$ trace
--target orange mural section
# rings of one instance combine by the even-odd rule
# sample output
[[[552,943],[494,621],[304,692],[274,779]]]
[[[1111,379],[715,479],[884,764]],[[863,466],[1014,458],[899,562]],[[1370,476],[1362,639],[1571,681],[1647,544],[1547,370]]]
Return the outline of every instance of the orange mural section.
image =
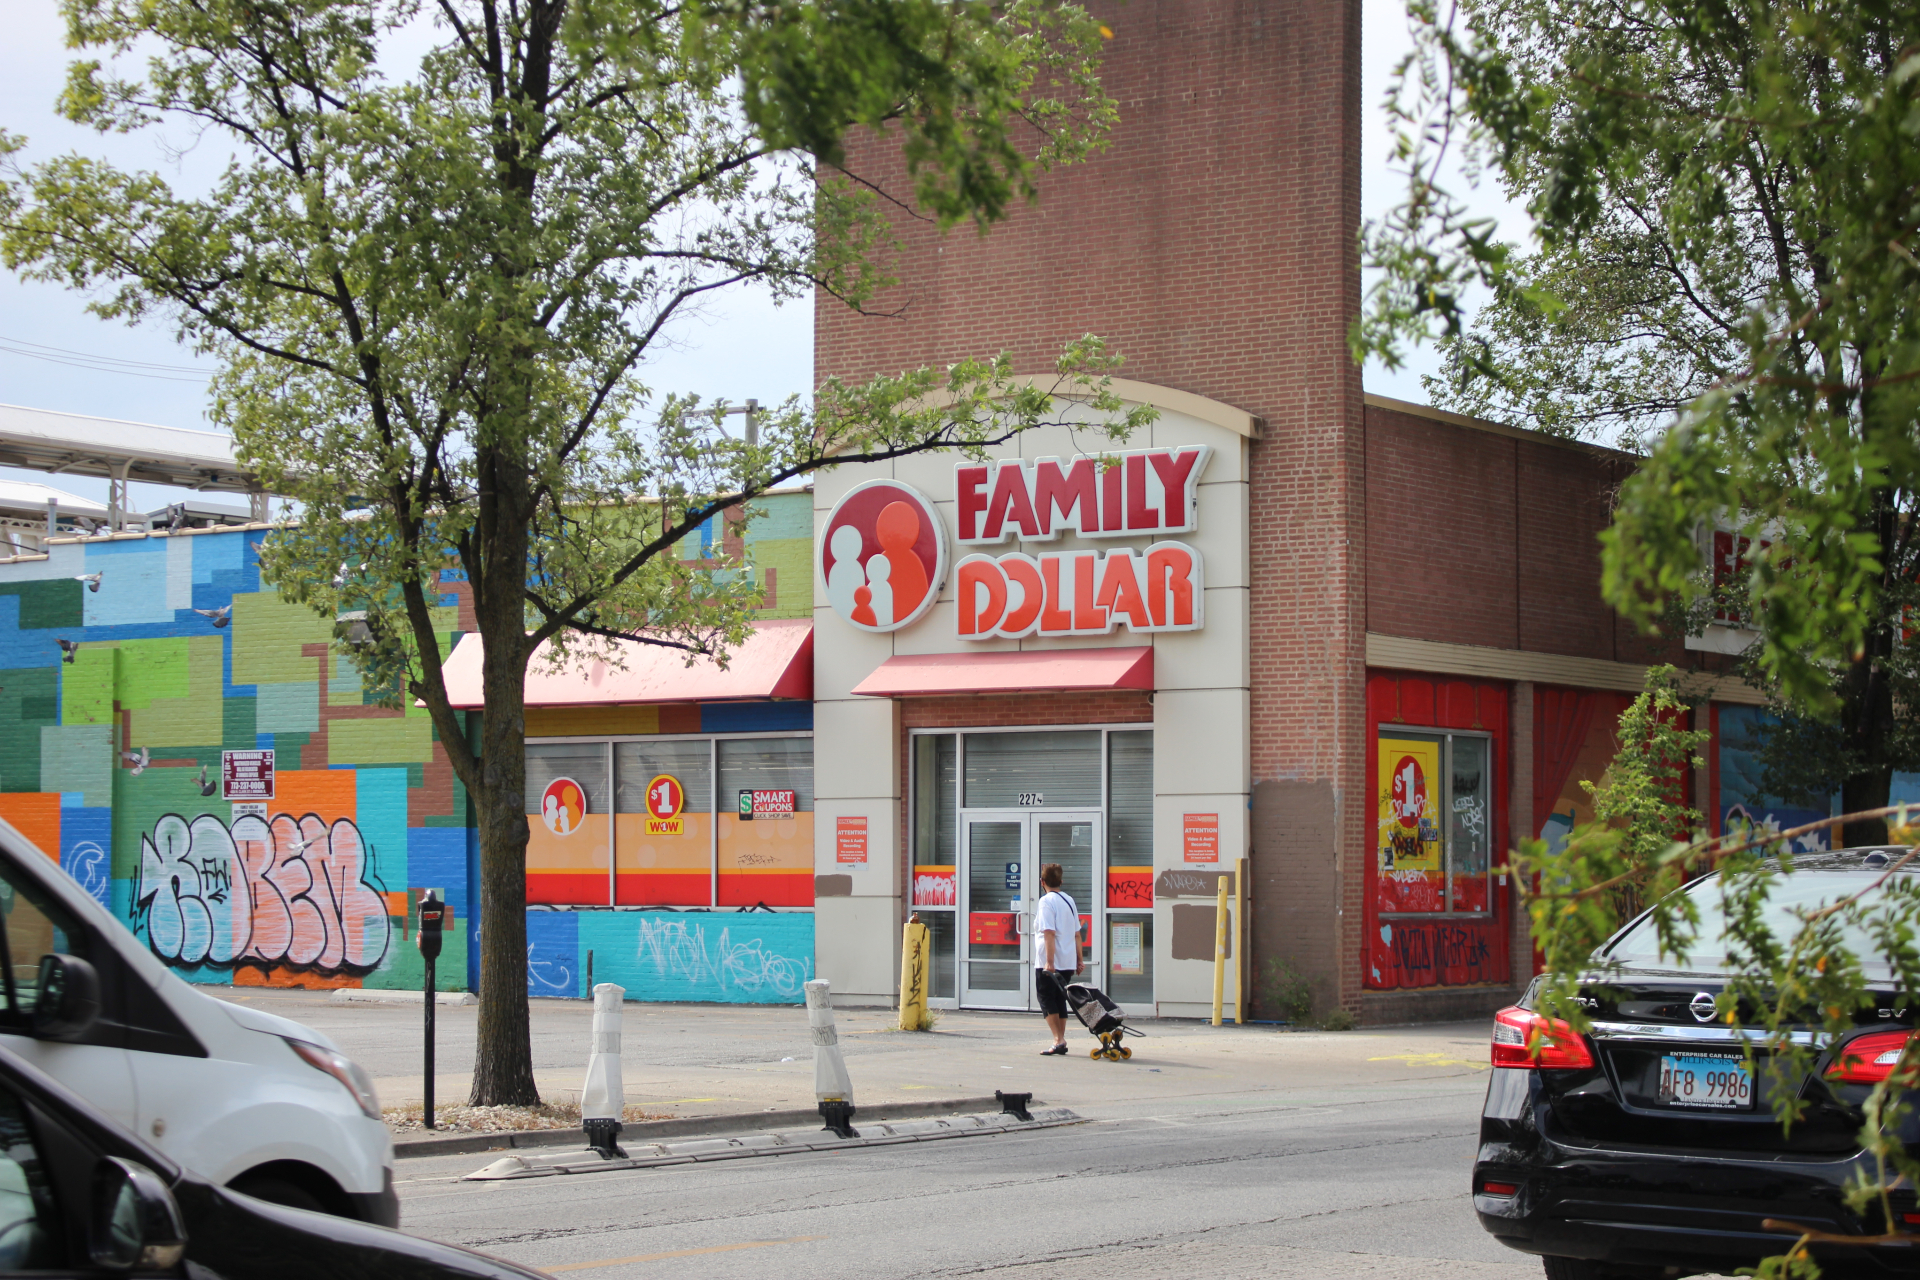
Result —
[[[53,861],[58,862],[60,849],[60,794],[55,792],[0,793],[0,819],[4,819]]]
[[[526,858],[528,903],[551,905],[608,905],[608,876],[611,863],[610,826],[607,814],[585,814],[564,835],[558,834],[538,815],[529,815],[529,839]]]
[[[646,814],[616,814],[618,861],[616,888],[618,905],[667,906],[709,906],[712,898],[711,867],[712,814],[681,811],[671,823],[658,822]]]
[[[813,906],[814,813],[800,812],[787,819],[742,821],[735,813],[719,814],[719,906]]]

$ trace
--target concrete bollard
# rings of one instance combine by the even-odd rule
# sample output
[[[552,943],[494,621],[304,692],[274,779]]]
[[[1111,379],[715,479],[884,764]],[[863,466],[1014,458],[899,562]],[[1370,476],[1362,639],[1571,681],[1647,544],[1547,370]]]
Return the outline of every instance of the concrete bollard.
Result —
[[[625,1157],[626,1152],[616,1142],[623,1128],[624,1096],[621,1062],[621,1028],[624,988],[607,982],[593,987],[594,1012],[592,1026],[592,1046],[580,1100],[580,1108],[584,1129],[591,1147],[606,1158]]]
[[[826,1128],[844,1138],[858,1137],[851,1125],[854,1108],[852,1085],[839,1044],[830,997],[830,984],[825,979],[815,979],[804,984],[809,1025],[815,1060],[815,1091]]]

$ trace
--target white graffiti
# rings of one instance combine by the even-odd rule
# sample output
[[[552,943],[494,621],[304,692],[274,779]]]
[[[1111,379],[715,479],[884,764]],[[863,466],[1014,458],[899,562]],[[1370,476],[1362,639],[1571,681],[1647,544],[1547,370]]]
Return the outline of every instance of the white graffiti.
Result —
[[[569,996],[576,994],[572,971],[563,963],[556,960],[535,960],[534,955],[535,944],[529,943],[527,966],[531,994],[555,994]]]
[[[248,814],[229,825],[208,814],[189,820],[173,813],[159,819],[151,836],[142,836],[140,869],[133,905],[136,932],[144,928],[150,948],[165,961],[186,965],[284,964],[327,972],[372,970],[386,956],[390,929],[383,887],[372,872],[370,854],[355,823],[344,819],[328,824],[312,813],[297,820],[284,812],[268,820]]]
[[[929,874],[916,873],[913,883],[913,905],[918,906],[957,906],[957,876],[949,873]]]
[[[656,975],[696,988],[713,988],[717,998],[724,999],[728,987],[752,994],[767,991],[799,999],[803,994],[804,983],[812,977],[811,958],[793,958],[766,951],[758,938],[737,944],[730,941],[731,928],[720,928],[717,944],[709,945],[706,924],[697,920],[639,920],[637,956],[642,967],[651,964]]]
[[[69,850],[66,870],[90,896],[103,903],[107,901],[110,888],[109,858],[106,852],[96,841],[82,840],[73,844]]]

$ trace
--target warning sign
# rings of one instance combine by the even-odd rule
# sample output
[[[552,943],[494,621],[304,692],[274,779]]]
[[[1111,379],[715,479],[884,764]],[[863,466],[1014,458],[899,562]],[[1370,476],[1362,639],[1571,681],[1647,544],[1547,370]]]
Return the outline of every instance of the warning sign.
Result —
[[[841,816],[836,819],[836,860],[841,863],[866,863],[868,859],[868,819],[864,817]]]
[[[232,750],[222,752],[222,799],[229,801],[258,801],[274,799],[274,749]]]
[[[1219,819],[1217,813],[1203,814],[1183,814],[1183,860],[1188,863],[1217,863],[1219,859]]]

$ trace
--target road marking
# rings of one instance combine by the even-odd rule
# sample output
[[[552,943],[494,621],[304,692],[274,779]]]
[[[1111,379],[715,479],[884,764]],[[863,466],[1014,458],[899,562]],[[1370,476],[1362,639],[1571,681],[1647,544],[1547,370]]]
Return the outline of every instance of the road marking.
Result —
[[[1439,1053],[1424,1053],[1422,1054],[1403,1054],[1369,1058],[1368,1062],[1403,1062],[1411,1066],[1434,1067],[1464,1066],[1476,1069],[1490,1069],[1490,1063],[1485,1060],[1475,1060],[1452,1057]]]
[[[544,1267],[538,1270],[551,1274],[693,1256],[767,1247],[818,1240],[826,1237],[809,1235],[777,1240],[755,1241],[699,1248],[671,1251]]]

